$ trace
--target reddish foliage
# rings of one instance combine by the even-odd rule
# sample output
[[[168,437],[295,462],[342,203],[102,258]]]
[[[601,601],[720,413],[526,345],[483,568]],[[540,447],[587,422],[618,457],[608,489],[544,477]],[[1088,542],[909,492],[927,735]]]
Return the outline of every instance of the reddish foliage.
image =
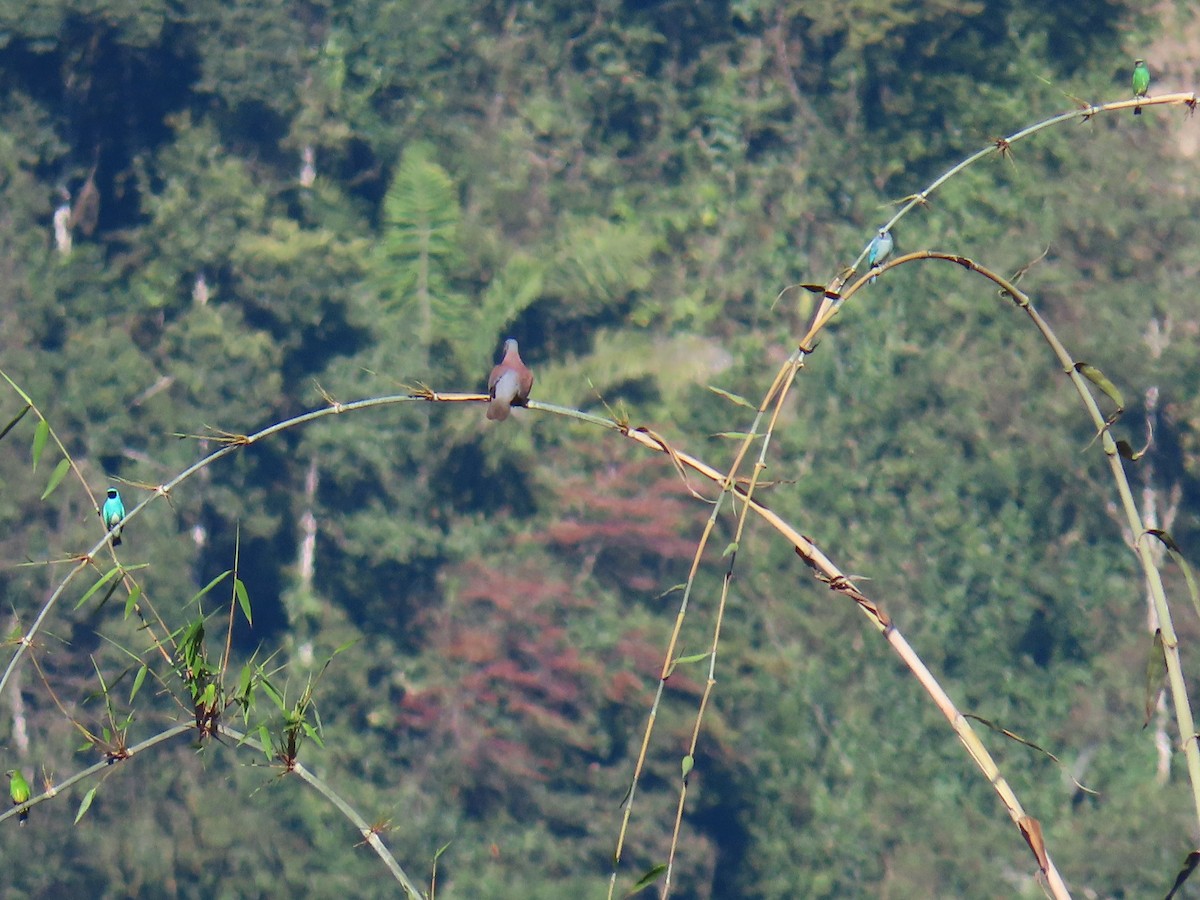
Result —
[[[671,582],[666,573],[675,568],[675,582],[693,555],[693,538],[682,536],[692,523],[694,503],[677,477],[657,459],[617,464],[599,461],[594,477],[575,477],[554,483],[559,512],[557,521],[519,540],[546,547],[551,560],[538,560],[535,548],[462,563],[446,576],[456,587],[452,603],[428,613],[425,627],[438,668],[404,698],[397,713],[401,729],[422,734],[420,743],[458,774],[463,797],[475,810],[499,801],[520,808],[523,799],[542,805],[546,795],[533,789],[532,782],[557,782],[550,790],[576,791],[598,760],[606,767],[630,750],[630,728],[650,700],[663,663],[661,637],[652,639],[634,630],[616,630],[596,647],[608,645],[602,660],[573,645],[573,622],[579,614],[593,614],[593,600],[583,588],[593,576],[645,597]],[[670,680],[672,690],[700,691],[696,682],[677,671]],[[602,628],[613,628],[612,614],[598,618]],[[556,572],[578,570],[569,583]]]
[[[572,477],[556,482],[560,518],[530,540],[544,541],[580,557],[590,571],[610,575],[627,587],[639,591],[648,591],[660,586],[665,563],[691,560],[695,545],[694,539],[683,534],[692,521],[690,495],[674,472],[664,475],[661,461],[653,459],[606,465],[588,477]]]
[[[643,680],[633,673],[626,670],[621,670],[614,673],[610,678],[605,691],[606,698],[616,703],[624,705],[631,702],[643,703],[648,702],[649,696],[645,690]]]
[[[606,742],[599,717],[611,692],[606,689],[605,668],[571,645],[568,630],[558,621],[581,601],[562,602],[576,595],[563,583],[547,577],[546,571],[517,566],[496,572],[468,562],[459,569],[464,582],[453,605],[434,614],[430,629],[437,657],[446,663],[446,680],[406,694],[397,713],[400,726],[408,732],[420,732],[449,751],[473,796],[519,792],[523,782],[538,781],[568,773]]]

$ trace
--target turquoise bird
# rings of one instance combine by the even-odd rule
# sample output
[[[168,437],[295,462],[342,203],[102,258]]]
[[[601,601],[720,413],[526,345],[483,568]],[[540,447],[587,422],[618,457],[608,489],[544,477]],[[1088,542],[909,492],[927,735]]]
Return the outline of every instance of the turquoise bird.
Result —
[[[126,514],[125,508],[117,489],[109,487],[107,491],[107,498],[102,509],[102,518],[107,529],[113,530],[113,538],[112,543],[114,547],[121,545],[121,533],[122,529],[118,527],[123,520]]]
[[[11,769],[6,771],[6,775],[10,780],[10,795],[13,806],[19,806],[29,801],[31,794],[29,785],[22,775],[19,770]],[[19,824],[24,826],[28,817],[28,809],[24,809],[19,814]]]
[[[1151,78],[1148,68],[1144,60],[1139,58],[1135,60],[1135,65],[1132,77],[1132,86],[1135,98],[1136,100],[1147,96],[1149,86]],[[1139,105],[1134,110],[1134,115],[1141,115],[1142,111]]]
[[[880,228],[876,236],[872,241],[869,247],[867,260],[869,267],[873,268],[883,262],[893,249],[893,240],[889,232],[885,228]],[[877,275],[870,278],[870,284],[876,280]]]

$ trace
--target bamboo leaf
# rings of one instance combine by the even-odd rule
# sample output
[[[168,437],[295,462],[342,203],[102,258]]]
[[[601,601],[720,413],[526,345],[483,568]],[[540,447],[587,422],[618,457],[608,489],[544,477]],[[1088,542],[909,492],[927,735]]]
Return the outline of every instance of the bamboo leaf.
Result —
[[[658,864],[653,867],[644,874],[632,887],[624,896],[628,898],[655,883],[667,869],[666,864]]]
[[[1177,875],[1174,884],[1164,900],[1173,900],[1178,891],[1185,883],[1200,863],[1200,851],[1192,851],[1188,855],[1182,868]]]
[[[0,432],[0,440],[2,440],[24,417],[33,406],[27,404]]]
[[[59,485],[70,470],[70,461],[64,457],[57,465],[48,482],[47,486],[40,499],[44,500],[48,498]]]
[[[89,809],[95,797],[97,787],[92,787],[85,795],[81,803],[75,818],[74,824],[78,824],[79,822]]]
[[[0,376],[8,383],[21,399],[31,406],[33,405],[33,401],[26,392],[17,385],[6,372],[0,369]]]
[[[122,571],[120,566],[111,569],[98,579],[76,604],[74,609],[78,609],[83,605],[102,587],[108,583]]]
[[[1135,451],[1127,440],[1121,439],[1116,441],[1117,450],[1120,456],[1131,461],[1136,461],[1144,455],[1144,451]]]
[[[1028,739],[1003,727],[997,723],[972,713],[966,713],[963,717],[979,722],[993,731],[1042,754],[1058,766],[1065,776],[1070,779],[1079,790],[1089,794],[1098,796],[1097,792],[1079,782],[1056,755]]]
[[[271,700],[283,711],[286,707],[284,699],[268,680],[263,678],[260,683],[263,689]]]
[[[745,398],[711,385],[706,385],[708,390],[740,406],[753,410],[757,410],[757,406]]]
[[[237,696],[249,699],[252,683],[252,670],[250,664],[246,662],[241,672],[237,692]]]
[[[32,460],[33,470],[36,471],[38,465],[48,439],[50,431],[50,427],[48,421],[44,419],[40,419],[36,428],[32,444]]]
[[[272,747],[269,733],[264,723],[257,728],[258,740],[267,759],[270,760],[272,755]]]
[[[247,620],[248,624],[253,625],[250,600],[243,581],[239,578],[235,577],[234,584],[234,591],[243,613]]]
[[[190,667],[194,667],[195,663],[199,660],[204,638],[204,619],[201,617],[191,622],[179,641],[179,648],[186,664]]]
[[[1097,368],[1085,362],[1075,363],[1075,370],[1103,391],[1115,405],[1118,413],[1124,410],[1124,403],[1122,394],[1110,380]]]
[[[1161,529],[1148,529],[1147,533],[1156,537],[1166,546],[1170,557],[1180,568],[1184,576],[1191,601],[1196,612],[1200,617],[1200,586],[1191,566],[1188,562],[1181,549],[1169,533]]]
[[[1049,858],[1046,850],[1042,831],[1039,820],[1026,814],[1019,819],[1018,824],[1030,848],[1037,859],[1039,867],[1044,873],[1049,867]]]
[[[136,608],[137,601],[140,596],[141,592],[140,586],[135,584],[128,596],[125,605],[124,614],[124,618],[128,619],[130,615]]]
[[[129,702],[132,703],[140,689],[144,681],[148,671],[148,666],[144,664],[139,668],[130,693]]]
[[[210,591],[227,576],[231,574],[232,570],[226,570],[217,576],[189,600],[187,605],[196,602]]]
[[[1143,729],[1148,724],[1154,712],[1161,689],[1167,674],[1167,669],[1161,629],[1156,629],[1153,639],[1151,653],[1146,665],[1145,698],[1145,716],[1143,724]]]

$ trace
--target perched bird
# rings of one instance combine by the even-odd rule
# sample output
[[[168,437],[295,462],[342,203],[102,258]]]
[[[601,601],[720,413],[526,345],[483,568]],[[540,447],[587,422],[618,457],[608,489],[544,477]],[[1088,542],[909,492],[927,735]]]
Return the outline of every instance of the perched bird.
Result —
[[[867,260],[869,267],[873,268],[883,262],[893,249],[893,239],[888,231],[881,228],[875,238],[873,238],[868,250],[868,256]],[[877,276],[872,276],[870,283],[874,282]]]
[[[518,351],[518,342],[514,339],[510,338],[505,341],[503,359],[493,369],[489,377],[488,384],[490,401],[486,417],[491,420],[504,420],[509,416],[511,405],[526,405],[534,380],[533,374],[523,362]]]
[[[1135,98],[1136,100],[1147,96],[1149,86],[1151,77],[1147,66],[1144,60],[1139,58],[1135,60],[1135,65],[1132,77],[1132,86]],[[1134,115],[1141,115],[1142,111],[1139,105],[1134,110]]]
[[[114,547],[121,545],[121,533],[122,529],[118,527],[126,515],[126,511],[117,489],[109,487],[107,491],[107,498],[102,509],[102,519],[107,529],[114,530],[112,543]]]
[[[10,794],[13,806],[19,806],[25,803],[30,799],[31,793],[29,785],[21,774],[19,770],[11,769],[6,772],[6,776],[10,779]],[[28,817],[28,809],[21,811],[19,815],[19,824],[24,825]]]

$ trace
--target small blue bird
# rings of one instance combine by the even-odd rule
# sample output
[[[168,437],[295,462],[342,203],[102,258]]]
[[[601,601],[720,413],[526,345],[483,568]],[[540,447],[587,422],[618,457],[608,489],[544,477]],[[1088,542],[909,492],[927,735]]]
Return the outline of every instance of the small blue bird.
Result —
[[[117,489],[110,487],[107,491],[107,498],[102,509],[102,518],[106,527],[113,531],[113,547],[121,545],[121,530],[119,526],[126,514],[125,508]]]
[[[889,232],[882,227],[869,246],[867,262],[871,268],[881,264],[891,252],[893,248],[893,240]],[[877,275],[870,278],[870,284],[876,280]]]

